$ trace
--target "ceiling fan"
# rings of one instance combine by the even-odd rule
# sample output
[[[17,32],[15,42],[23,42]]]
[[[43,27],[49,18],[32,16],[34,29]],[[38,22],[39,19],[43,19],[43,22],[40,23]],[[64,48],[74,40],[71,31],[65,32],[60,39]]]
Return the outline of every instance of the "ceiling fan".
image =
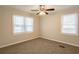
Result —
[[[37,11],[39,12],[35,15],[48,15],[48,12],[46,11],[54,11],[56,9],[52,8],[47,9],[45,5],[41,5],[40,4],[39,9],[33,10],[30,11]]]

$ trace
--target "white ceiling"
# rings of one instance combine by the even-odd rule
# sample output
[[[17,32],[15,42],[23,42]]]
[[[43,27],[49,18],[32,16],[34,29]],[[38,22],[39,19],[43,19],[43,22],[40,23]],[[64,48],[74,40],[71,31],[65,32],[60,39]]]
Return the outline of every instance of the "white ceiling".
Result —
[[[5,5],[8,7],[15,8],[20,10],[29,12],[30,13],[36,13],[36,11],[30,11],[34,9],[39,9],[39,5]],[[62,10],[73,7],[79,7],[78,5],[46,5],[46,8],[55,8],[55,11],[52,12],[55,12],[61,10]]]

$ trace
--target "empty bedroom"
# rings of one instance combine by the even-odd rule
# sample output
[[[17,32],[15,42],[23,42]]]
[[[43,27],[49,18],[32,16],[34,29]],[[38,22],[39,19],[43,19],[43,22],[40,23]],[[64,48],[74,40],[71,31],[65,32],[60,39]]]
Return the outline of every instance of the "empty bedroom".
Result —
[[[79,54],[79,5],[0,5],[0,54]]]

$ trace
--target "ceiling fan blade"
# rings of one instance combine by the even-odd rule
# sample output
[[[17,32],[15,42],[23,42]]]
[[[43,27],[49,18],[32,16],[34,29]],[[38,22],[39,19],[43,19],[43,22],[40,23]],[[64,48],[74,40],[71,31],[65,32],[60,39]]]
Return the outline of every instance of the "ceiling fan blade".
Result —
[[[48,12],[44,12],[47,14],[48,16]]]
[[[39,13],[35,14],[38,15],[39,15]]]
[[[54,11],[56,9],[53,8],[51,9],[46,9],[46,11]]]
[[[33,11],[40,11],[38,10],[30,10]]]

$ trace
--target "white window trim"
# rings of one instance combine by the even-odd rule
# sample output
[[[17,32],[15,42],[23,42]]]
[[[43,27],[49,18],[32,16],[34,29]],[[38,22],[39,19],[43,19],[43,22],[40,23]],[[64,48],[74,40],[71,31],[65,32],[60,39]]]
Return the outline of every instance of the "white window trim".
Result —
[[[24,32],[31,33],[34,31],[34,20],[32,20],[33,24],[32,25],[32,31],[26,31]],[[31,18],[29,17],[27,16],[27,18]],[[25,16],[25,18],[26,18],[26,17]],[[25,22],[24,23],[25,25]],[[25,28],[25,27],[24,26],[24,28]],[[26,28],[27,30],[27,27]]]
[[[61,19],[60,24],[61,22],[60,26],[61,24],[61,29],[60,30],[62,34],[71,35],[79,36],[77,35],[79,35],[78,30],[78,15],[79,17],[78,13],[73,13],[71,14],[76,14],[77,15],[76,18],[76,26],[75,24],[76,28],[76,33],[66,33],[62,32],[62,21],[63,17],[62,16],[64,15],[61,15]],[[72,15],[70,14],[63,14],[66,15]]]
[[[22,34],[26,33],[29,34],[33,32],[34,30],[33,26],[34,28],[34,19],[33,22],[32,29],[33,27],[32,31],[27,32],[29,31],[27,31],[14,33],[14,30],[13,25],[14,27],[13,18],[15,16],[21,16],[23,15],[12,15],[12,33],[15,34]],[[24,18],[24,22],[25,20],[25,17],[32,17],[30,16],[23,16]],[[25,22],[24,23],[24,31],[25,29]]]

